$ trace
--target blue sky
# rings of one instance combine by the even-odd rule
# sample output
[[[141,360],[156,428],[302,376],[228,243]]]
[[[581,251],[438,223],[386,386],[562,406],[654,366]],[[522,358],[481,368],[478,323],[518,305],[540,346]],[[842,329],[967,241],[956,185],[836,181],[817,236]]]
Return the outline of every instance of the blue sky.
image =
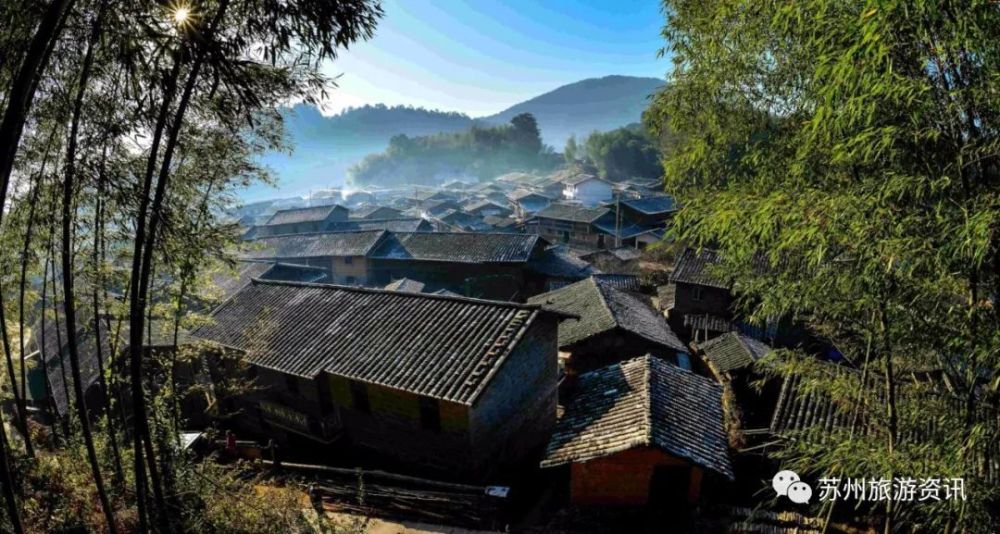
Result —
[[[324,114],[334,114],[346,107],[377,103],[412,105],[466,113],[475,116],[488,115],[569,82],[612,74],[664,77],[670,62],[656,55],[663,42],[659,34],[663,21],[658,0],[595,0],[591,1],[549,0],[385,0],[385,14],[372,40],[356,44],[323,69],[326,75],[340,76],[324,107]]]

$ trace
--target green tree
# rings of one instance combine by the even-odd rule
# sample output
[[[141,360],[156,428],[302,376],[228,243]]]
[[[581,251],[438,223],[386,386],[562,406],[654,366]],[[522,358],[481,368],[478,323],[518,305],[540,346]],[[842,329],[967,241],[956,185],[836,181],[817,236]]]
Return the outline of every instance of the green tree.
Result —
[[[639,177],[644,178],[656,178],[661,174],[660,152],[652,139],[641,125],[635,124],[607,132],[594,132],[589,135],[584,144],[588,158],[597,168],[601,177],[616,181]]]
[[[571,164],[577,161],[579,150],[575,135],[571,135],[567,140],[563,153],[566,164]]]
[[[686,205],[676,220],[675,237],[693,245],[718,247],[725,255],[723,270],[736,278],[746,312],[752,318],[793,316],[831,341],[858,368],[881,385],[874,391],[855,380],[831,380],[827,367],[806,356],[786,354],[779,369],[803,374],[806,388],[830,396],[840,410],[860,410],[872,432],[832,432],[821,445],[810,439],[795,440],[780,457],[814,475],[966,477],[969,500],[935,504],[901,503],[861,509],[884,521],[885,529],[996,531],[998,518],[989,514],[998,489],[983,480],[982,458],[997,439],[995,410],[1000,370],[1000,216],[1000,144],[996,130],[1000,84],[1000,10],[990,3],[801,1],[792,3],[731,0],[710,3],[675,0],[665,2],[667,47],[674,61],[673,74],[646,116],[657,135],[669,128],[680,136],[665,158],[667,187]],[[942,381],[916,382],[906,377],[927,369],[948,377]],[[994,413],[992,421],[977,414]]]

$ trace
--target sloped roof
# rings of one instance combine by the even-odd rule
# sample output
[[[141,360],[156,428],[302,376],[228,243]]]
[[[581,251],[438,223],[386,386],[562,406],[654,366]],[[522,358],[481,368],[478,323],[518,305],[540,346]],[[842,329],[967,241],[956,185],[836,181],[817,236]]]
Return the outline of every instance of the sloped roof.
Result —
[[[235,270],[227,269],[222,270],[212,275],[212,286],[218,290],[220,299],[225,300],[250,283],[251,279],[258,278],[272,267],[273,263],[265,261],[250,261],[240,263]]]
[[[595,281],[601,284],[605,284],[620,290],[636,292],[640,291],[641,282],[638,275],[630,274],[608,273],[595,273],[592,276]]]
[[[484,208],[492,208],[499,209],[505,212],[509,212],[511,211],[508,207],[487,199],[482,199],[465,204],[463,208],[466,212],[472,212]]]
[[[591,174],[578,174],[561,180],[561,183],[572,185],[577,185],[584,182],[592,180],[600,181],[606,183],[611,184],[608,181]]]
[[[509,194],[509,198],[514,201],[517,202],[521,201],[529,197],[537,197],[541,199],[550,201],[554,199],[542,193],[535,191],[521,189],[513,191]]]
[[[728,284],[718,279],[714,274],[709,272],[712,266],[721,264],[721,255],[716,251],[708,249],[697,250],[687,247],[677,261],[669,279],[672,282],[686,283],[728,289]]]
[[[584,462],[638,447],[656,447],[673,456],[685,459],[732,479],[734,475],[729,458],[727,436],[723,426],[722,388],[714,382],[652,356],[647,355],[580,375],[577,381],[575,395],[567,404],[547,448],[541,467]]]
[[[408,259],[426,261],[440,261],[462,263],[478,263],[527,262],[539,240],[538,235],[509,233],[441,232],[418,232],[416,233],[393,233],[373,252],[372,257],[383,259]]]
[[[401,218],[379,219],[359,219],[332,223],[332,231],[354,231],[385,230],[395,232],[426,231],[430,231],[432,227],[426,220],[418,217],[411,217],[407,218],[399,217]]]
[[[580,205],[576,205],[557,203],[553,203],[535,214],[534,218],[544,218],[576,222],[591,223],[611,213],[611,209],[604,207],[589,208]]]
[[[407,278],[404,277],[394,281],[384,286],[384,289],[392,291],[402,291],[414,293],[422,293],[425,287],[425,283]]]
[[[723,373],[749,366],[767,355],[772,350],[767,344],[737,332],[729,332],[702,343],[698,347],[712,363],[717,370]]]
[[[529,261],[528,265],[529,269],[546,276],[576,280],[581,280],[599,271],[585,261],[571,254],[560,247],[551,247],[543,252],[540,256]]]
[[[346,208],[335,204],[333,205],[321,206],[302,208],[296,208],[279,210],[267,221],[266,225],[292,224],[296,223],[313,222],[320,222],[326,219],[334,210],[346,210]]]
[[[351,219],[370,219],[374,215],[378,214],[380,219],[390,219],[398,217],[402,212],[402,210],[386,206],[380,206],[374,205],[372,206],[365,206],[351,211],[350,216]],[[385,216],[387,212],[393,214],[388,217]]]
[[[333,232],[265,237],[249,241],[243,252],[243,257],[249,259],[296,258],[335,256],[366,256],[382,238],[387,233],[383,230],[370,230],[368,231]]]
[[[667,195],[663,196],[650,196],[639,199],[621,199],[621,204],[641,213],[650,215],[668,213],[676,211],[677,207],[675,199],[672,196]]]
[[[603,333],[619,328],[649,341],[677,351],[687,352],[687,348],[676,336],[662,316],[653,309],[647,297],[618,289],[609,284],[601,283],[592,277],[531,298],[527,302],[579,317],[563,321],[559,327],[559,347],[566,347]]]
[[[542,312],[539,307],[492,301],[341,286],[254,281],[213,312],[214,324],[200,327],[193,333],[195,337],[244,351],[250,363],[284,373],[313,378],[322,372],[463,404],[471,404],[503,363],[518,338]]]

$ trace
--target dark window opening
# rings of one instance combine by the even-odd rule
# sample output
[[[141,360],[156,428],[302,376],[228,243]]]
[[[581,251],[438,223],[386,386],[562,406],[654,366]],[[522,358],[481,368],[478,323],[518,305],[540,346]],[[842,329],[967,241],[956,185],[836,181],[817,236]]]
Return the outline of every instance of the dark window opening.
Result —
[[[285,381],[287,390],[294,396],[298,396],[300,393],[298,379],[294,376],[289,375],[285,375]]]
[[[436,399],[425,397],[419,397],[420,422],[422,428],[436,432],[441,431],[441,426],[439,404]]]
[[[344,263],[347,264],[352,264],[353,262],[353,257],[349,256],[348,256],[344,258]]]
[[[350,384],[350,390],[352,399],[353,407],[357,410],[364,413],[370,413],[370,406],[367,388],[365,384],[360,382],[352,381]]]
[[[699,286],[694,286],[692,293],[692,299],[696,301],[700,301],[704,299],[703,288]]]

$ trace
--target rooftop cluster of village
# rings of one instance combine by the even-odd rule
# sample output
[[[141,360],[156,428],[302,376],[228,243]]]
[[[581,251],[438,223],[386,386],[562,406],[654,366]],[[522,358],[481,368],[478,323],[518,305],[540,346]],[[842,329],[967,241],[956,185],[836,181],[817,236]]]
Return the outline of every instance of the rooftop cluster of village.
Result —
[[[836,352],[789,321],[751,322],[735,313],[732,283],[713,274],[720,255],[712,250],[659,245],[679,206],[653,182],[612,183],[578,170],[541,177],[516,172],[485,183],[449,182],[438,188],[403,188],[389,191],[317,194],[297,202],[262,202],[244,209],[239,220],[242,236],[236,269],[217,273],[213,286],[218,290],[208,322],[171,340],[148,339],[149,351],[175,351],[177,343],[200,347],[194,365],[178,379],[212,385],[203,398],[183,400],[184,416],[195,435],[208,428],[226,429],[242,441],[279,444],[285,458],[349,467],[353,464],[433,478],[505,486],[530,494],[538,480],[547,481],[564,503],[597,507],[654,504],[662,510],[687,510],[710,503],[731,503],[757,491],[770,466],[757,447],[775,446],[784,433],[828,420],[830,429],[843,422],[828,401],[795,394],[796,380],[771,379],[763,389],[749,384],[762,376],[754,366],[776,347],[808,344],[820,358],[836,361]],[[70,397],[60,356],[63,347],[62,322],[37,327],[34,342],[47,369],[47,387],[34,390],[36,403],[50,402],[62,414]],[[91,335],[80,340],[86,388],[96,388],[99,348]],[[250,381],[255,387],[231,394],[233,379]],[[97,409],[103,397],[93,394],[90,409]]]

